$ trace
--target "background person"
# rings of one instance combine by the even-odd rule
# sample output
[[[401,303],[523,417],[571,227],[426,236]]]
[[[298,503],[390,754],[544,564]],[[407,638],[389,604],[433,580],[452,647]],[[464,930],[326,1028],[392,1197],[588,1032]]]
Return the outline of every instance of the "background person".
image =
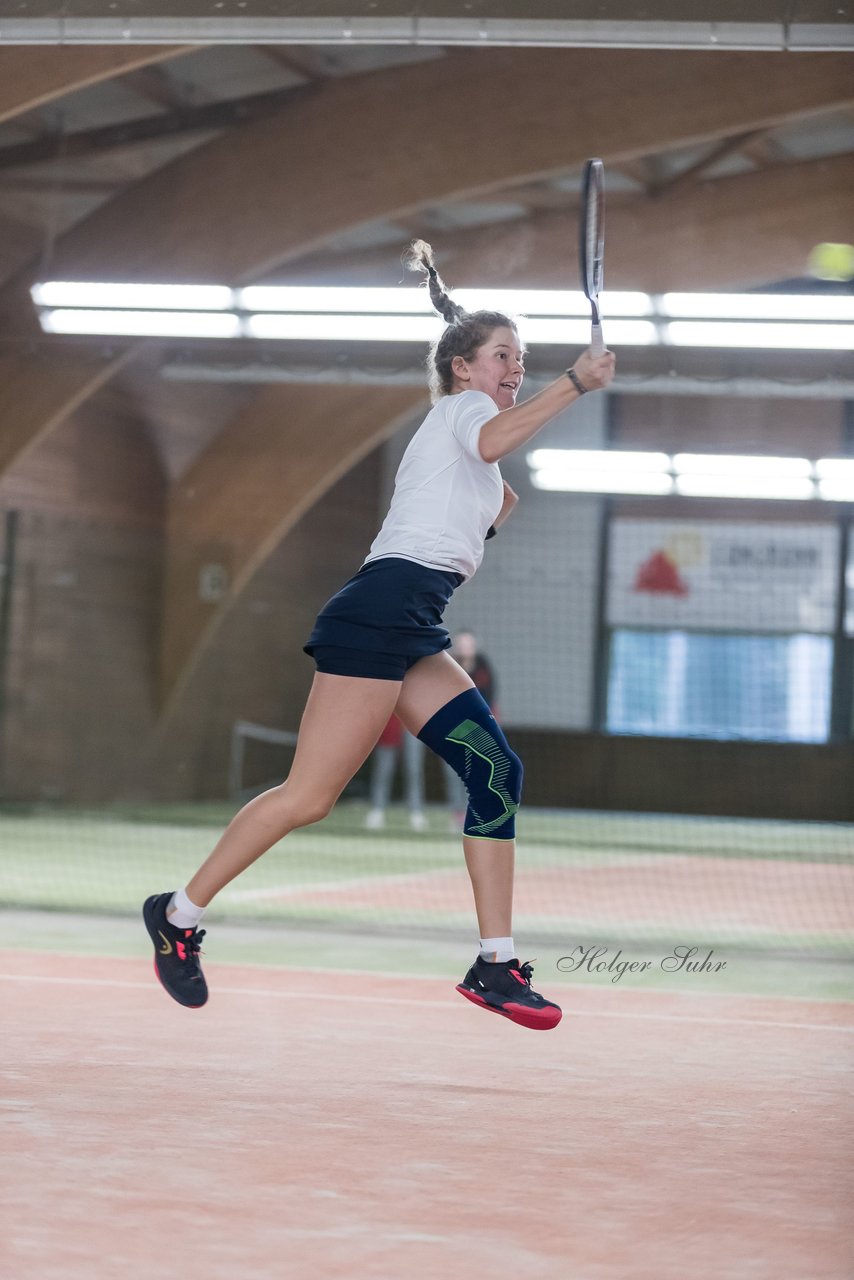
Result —
[[[424,810],[424,774],[425,752],[424,744],[407,730],[396,716],[392,716],[382,732],[371,757],[369,802],[370,807],[365,819],[365,827],[369,830],[379,830],[385,827],[385,812],[389,804],[398,760],[402,760],[405,795],[410,827],[415,831],[424,831],[428,825]]]

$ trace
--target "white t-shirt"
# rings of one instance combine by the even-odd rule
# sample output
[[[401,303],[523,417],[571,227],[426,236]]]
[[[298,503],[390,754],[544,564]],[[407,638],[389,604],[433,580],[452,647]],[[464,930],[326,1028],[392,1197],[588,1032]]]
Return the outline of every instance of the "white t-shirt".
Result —
[[[477,449],[481,427],[499,411],[493,400],[483,392],[473,390],[445,396],[433,407],[408,445],[398,469],[390,509],[364,563],[383,557],[398,556],[432,568],[456,571],[469,579],[482,561],[485,536],[503,506],[503,484],[498,464],[485,462]]]

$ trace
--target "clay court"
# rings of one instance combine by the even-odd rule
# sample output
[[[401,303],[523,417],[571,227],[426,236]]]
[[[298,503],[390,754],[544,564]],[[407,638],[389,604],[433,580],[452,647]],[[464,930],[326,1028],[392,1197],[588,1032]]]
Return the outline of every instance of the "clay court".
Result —
[[[3,1027],[3,1270],[16,1280],[127,1280],[173,1273],[157,1252],[179,1237],[195,1268],[214,1279],[463,1276],[486,1268],[499,1280],[682,1280],[687,1275],[744,1280],[845,1280],[854,1273],[851,1078],[854,1038],[850,945],[854,882],[843,828],[775,825],[657,818],[654,833],[667,854],[650,852],[648,819],[530,812],[517,881],[517,912],[536,959],[537,985],[562,1004],[565,1019],[552,1033],[532,1032],[474,1008],[453,990],[468,950],[469,887],[454,837],[392,830],[380,841],[362,835],[363,806],[342,804],[325,824],[290,837],[253,868],[211,917],[205,949],[211,1000],[202,1010],[183,1010],[165,995],[152,972],[148,941],[132,910],[153,873],[169,883],[212,831],[205,808],[172,825],[117,816],[0,816],[0,898],[40,907],[0,912],[0,1017]],[[661,962],[677,947],[693,946],[699,971]],[[772,845],[787,856],[749,856]],[[76,885],[76,911],[60,910]],[[595,831],[621,844],[588,843]],[[620,960],[647,967],[617,971]]]
[[[854,15],[847,0],[573,0],[0,0],[0,1280],[854,1280],[854,134]],[[547,1033],[511,1022],[551,1016],[540,996],[564,1009]],[[504,1019],[473,1003],[506,999]]]
[[[192,1271],[215,1279],[466,1276],[477,1271],[542,1280],[682,1280],[686,1275],[831,1280],[852,1275],[851,1220],[854,1185],[849,1097],[854,1030],[852,1005],[834,1001],[564,986],[565,1020],[552,1035],[531,1033],[467,1007],[446,980],[209,964],[212,998],[206,1009],[190,1014],[173,1005],[149,977],[149,962],[18,952],[0,955],[4,1045],[4,1274],[19,1280],[127,1280],[175,1273],[176,1240]]]

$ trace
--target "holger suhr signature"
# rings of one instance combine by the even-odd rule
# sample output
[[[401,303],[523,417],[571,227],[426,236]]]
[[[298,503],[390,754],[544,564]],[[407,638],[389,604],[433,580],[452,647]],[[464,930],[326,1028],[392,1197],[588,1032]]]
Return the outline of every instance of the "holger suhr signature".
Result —
[[[726,966],[726,961],[713,959],[715,952],[710,948],[703,958],[699,958],[698,947],[683,945],[675,946],[667,955],[656,961],[645,959],[632,960],[623,958],[623,951],[619,950],[608,960],[609,948],[602,946],[586,947],[580,944],[569,954],[558,959],[557,968],[564,972],[577,972],[584,969],[589,973],[608,973],[613,984],[619,981],[628,973],[635,974],[647,972],[656,966],[665,973],[683,973],[692,974],[721,972]]]

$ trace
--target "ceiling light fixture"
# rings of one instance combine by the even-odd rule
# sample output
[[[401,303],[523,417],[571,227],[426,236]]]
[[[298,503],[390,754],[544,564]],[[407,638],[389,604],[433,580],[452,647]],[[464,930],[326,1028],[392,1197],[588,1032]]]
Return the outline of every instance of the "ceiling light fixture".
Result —
[[[696,293],[666,293],[659,298],[658,313],[666,317],[740,320],[805,321],[854,321],[854,296],[825,294],[809,295]]]
[[[620,472],[604,470],[583,470],[561,473],[546,469],[532,471],[530,477],[533,487],[544,490],[598,494],[666,496],[673,491],[673,477],[667,473],[645,472]]]
[[[231,313],[166,311],[126,311],[66,309],[44,311],[41,316],[41,324],[45,332],[57,334],[91,334],[116,336],[202,338],[230,339],[241,335],[241,322],[239,317]]]
[[[854,459],[823,458],[813,462],[806,458],[750,455],[724,455],[679,453],[672,457],[657,451],[536,449],[526,455],[532,484],[537,488],[555,491],[665,495],[672,494],[695,498],[744,499],[794,501],[821,500],[835,502],[854,502]]]
[[[49,281],[33,286],[31,294],[37,306],[52,308],[106,308],[118,310],[231,310],[234,304],[234,292],[226,286],[128,283]]]
[[[293,286],[251,286],[233,290],[225,286],[136,283],[49,281],[34,285],[31,292],[46,331],[138,336],[151,331],[139,317],[144,311],[199,313],[205,311],[239,314],[241,323],[225,325],[215,336],[350,341],[430,341],[443,323],[433,313],[426,289],[414,287],[376,288]],[[636,292],[613,292],[602,296],[608,337],[613,346],[646,346],[662,343],[678,346],[745,349],[853,350],[854,342],[854,297],[833,295],[667,294],[658,297]],[[453,296],[469,310],[493,309],[518,318],[521,338],[528,343],[560,346],[588,343],[587,305],[581,292],[553,290],[484,290],[460,290]],[[189,319],[181,332],[193,337],[194,322]],[[75,321],[63,317],[74,310],[80,314]],[[103,311],[112,314],[106,330]],[[124,326],[119,318],[124,312],[130,316]]]
[[[682,474],[675,477],[674,492],[682,496],[695,497],[801,501],[812,499],[815,495],[813,483],[809,478],[791,478],[772,476],[766,478],[750,474],[742,476],[725,475]]]
[[[774,323],[757,323],[741,321],[673,321],[665,325],[665,340],[671,345],[709,348],[854,350],[854,325],[809,324],[784,322]]]
[[[686,474],[718,476],[751,476],[791,478],[811,478],[812,464],[808,459],[796,457],[679,453],[674,456],[673,465],[677,474]]]

